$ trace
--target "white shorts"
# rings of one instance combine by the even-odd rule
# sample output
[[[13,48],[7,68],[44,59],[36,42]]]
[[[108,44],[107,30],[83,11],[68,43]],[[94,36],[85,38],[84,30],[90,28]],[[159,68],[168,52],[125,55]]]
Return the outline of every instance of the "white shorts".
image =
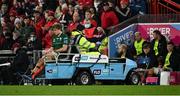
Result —
[[[154,73],[155,74],[157,75],[158,74],[164,70],[161,68],[153,67]]]

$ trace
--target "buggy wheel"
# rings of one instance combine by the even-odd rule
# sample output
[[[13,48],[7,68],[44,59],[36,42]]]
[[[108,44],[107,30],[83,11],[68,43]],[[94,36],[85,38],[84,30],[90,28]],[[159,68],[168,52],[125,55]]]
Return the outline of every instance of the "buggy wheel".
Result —
[[[94,81],[92,77],[89,72],[85,71],[81,71],[83,72],[79,72],[79,73],[76,77],[76,81],[75,81],[77,85],[89,85],[93,84],[93,80]]]
[[[129,76],[127,82],[127,84],[134,85],[138,85],[140,81],[140,77],[138,73],[136,72],[132,72]]]

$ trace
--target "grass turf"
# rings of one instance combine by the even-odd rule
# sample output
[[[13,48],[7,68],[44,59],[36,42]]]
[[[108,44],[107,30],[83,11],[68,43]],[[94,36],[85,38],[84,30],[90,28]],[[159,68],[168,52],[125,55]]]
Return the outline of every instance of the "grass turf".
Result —
[[[129,95],[180,95],[180,86],[136,86],[118,85],[101,85],[83,86],[69,86],[65,85],[67,86],[0,86],[0,94],[3,95],[9,95],[13,94],[18,95],[120,95],[124,94]]]

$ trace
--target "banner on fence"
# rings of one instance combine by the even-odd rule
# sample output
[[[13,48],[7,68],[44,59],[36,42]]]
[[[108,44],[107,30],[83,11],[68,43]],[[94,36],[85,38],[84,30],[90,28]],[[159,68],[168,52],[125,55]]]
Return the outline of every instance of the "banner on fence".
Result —
[[[122,30],[121,30],[118,32],[114,34],[109,37],[109,57],[114,58],[112,57],[117,57],[118,52],[117,54],[117,52],[119,43],[120,44],[124,44],[131,45],[133,43],[134,39],[134,33],[136,29],[136,25],[134,24],[133,24],[129,26]]]
[[[153,38],[153,31],[155,30],[159,30],[162,34],[163,35],[166,37],[167,41],[171,40],[173,42],[177,45],[179,45],[180,43],[180,23],[157,23],[141,24],[142,23],[138,24],[137,29],[137,31],[141,32],[141,33],[144,39],[145,38],[146,40],[150,40],[150,42]]]
[[[167,41],[171,40],[171,41],[175,43],[175,45],[180,45],[180,23],[141,23],[137,24],[133,24],[118,32],[114,34],[109,37],[109,57],[112,58],[117,57],[117,52],[119,43],[120,44],[125,44],[129,45],[133,44],[134,38],[134,33],[138,31],[139,32],[140,32],[143,38],[149,41],[151,41],[153,38],[153,31],[155,30],[159,30],[162,34],[163,35],[166,37]]]

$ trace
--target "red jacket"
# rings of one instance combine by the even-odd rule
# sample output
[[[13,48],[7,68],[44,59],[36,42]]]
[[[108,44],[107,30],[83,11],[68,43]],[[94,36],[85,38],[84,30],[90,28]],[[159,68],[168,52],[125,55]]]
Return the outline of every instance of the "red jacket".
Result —
[[[68,27],[69,32],[73,32],[72,31],[77,29],[77,27],[79,24],[79,22],[75,22],[77,23],[73,22],[69,24]]]
[[[84,31],[85,37],[89,39],[93,38],[95,29],[97,28],[95,27],[88,29],[84,29]]]
[[[43,18],[42,18],[37,22],[36,22],[34,26],[35,28],[36,33],[36,37],[40,39],[41,41],[43,37],[43,32],[42,27],[43,27],[45,23],[45,19]]]
[[[101,15],[101,27],[104,29],[106,29],[111,26],[117,25],[119,22],[119,20],[114,11],[108,10],[110,11],[103,11]]]
[[[48,48],[52,47],[52,35],[48,32],[44,38],[43,39],[43,46],[45,49]]]
[[[97,27],[97,22],[93,19],[90,20],[92,27]],[[84,25],[85,21],[84,19],[82,22],[82,25]]]
[[[46,22],[46,24],[44,26],[43,32],[44,36],[45,36],[49,29],[53,24],[58,22],[57,19],[53,19],[53,20]]]
[[[78,4],[83,6],[84,7],[92,7],[93,5],[93,0],[78,0]]]

